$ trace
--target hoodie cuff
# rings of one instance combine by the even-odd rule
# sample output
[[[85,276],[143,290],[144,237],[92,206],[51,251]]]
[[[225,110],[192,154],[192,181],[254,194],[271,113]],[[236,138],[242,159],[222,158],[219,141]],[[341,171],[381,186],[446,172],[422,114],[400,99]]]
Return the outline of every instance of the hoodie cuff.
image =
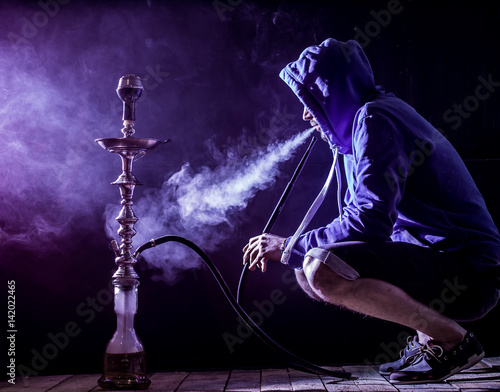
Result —
[[[305,256],[305,253],[303,253],[293,248],[289,258],[288,262],[284,262],[282,258],[281,262],[287,265],[291,268],[298,269],[302,269],[303,260]],[[288,237],[286,241],[284,246],[285,248],[289,245],[288,244],[292,237]]]

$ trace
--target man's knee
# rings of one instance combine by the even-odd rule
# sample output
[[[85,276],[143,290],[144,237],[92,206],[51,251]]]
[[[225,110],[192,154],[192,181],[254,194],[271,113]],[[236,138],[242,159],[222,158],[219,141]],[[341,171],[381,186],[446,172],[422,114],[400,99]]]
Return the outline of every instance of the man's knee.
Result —
[[[295,273],[297,281],[302,289],[307,295],[313,299],[320,301],[323,301],[318,297],[310,286],[305,275],[303,270],[295,270]]]
[[[316,258],[306,257],[303,264],[303,272],[309,286],[312,290],[321,300],[335,303],[340,305],[342,303],[342,299],[349,295],[350,285],[348,280],[343,278],[336,273],[329,267]]]

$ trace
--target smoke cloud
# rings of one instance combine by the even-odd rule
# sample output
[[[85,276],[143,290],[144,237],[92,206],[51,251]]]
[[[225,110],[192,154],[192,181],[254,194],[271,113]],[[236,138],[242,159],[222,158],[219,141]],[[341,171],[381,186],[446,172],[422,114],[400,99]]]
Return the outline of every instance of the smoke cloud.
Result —
[[[121,136],[121,103],[115,91],[119,78],[127,73],[144,77],[145,92],[137,104],[136,137],[171,138],[175,141],[140,162],[134,171],[149,188],[141,192],[133,208],[139,219],[134,245],[166,233],[184,235],[209,250],[219,245],[245,217],[243,212],[248,202],[259,190],[271,187],[276,177],[279,163],[287,160],[308,133],[284,142],[284,133],[295,128],[293,121],[300,120],[300,112],[287,110],[276,87],[286,89],[277,74],[287,60],[293,58],[276,38],[273,42],[272,53],[268,53],[267,38],[272,36],[272,13],[244,2],[221,20],[211,2],[183,1],[67,1],[51,0],[36,2],[6,0],[0,3],[0,13],[5,16],[0,31],[0,137],[2,141],[0,153],[0,247],[27,249],[45,255],[72,246],[85,234],[104,237],[102,212],[106,207],[104,232],[115,239],[118,225],[114,219],[119,203],[117,188],[109,185],[120,172],[119,157],[103,150],[93,141],[98,138]],[[177,248],[174,258],[182,262],[168,264],[167,269],[196,267],[199,263]],[[165,258],[150,250],[146,256],[153,263]],[[271,29],[255,28],[268,24]]]
[[[0,198],[2,207],[0,211],[0,240],[4,246],[10,243],[21,243],[26,246],[39,249],[52,246],[53,240],[67,235],[76,218],[80,219],[80,224],[85,225],[95,203],[93,198],[100,198],[108,192],[104,189],[93,186],[100,178],[93,165],[103,160],[90,158],[97,149],[93,145],[92,135],[88,128],[95,126],[96,117],[102,119],[104,115],[86,102],[87,94],[79,92],[73,77],[69,77],[69,70],[60,69],[56,74],[49,63],[42,63],[39,55],[30,47],[21,48],[17,51],[3,45],[1,49],[6,55],[0,56],[2,103],[0,107],[0,135],[2,142],[0,153],[0,165],[2,172],[0,179]],[[65,88],[61,87],[60,79],[65,81]],[[93,172],[93,177],[84,173]]]
[[[274,143],[256,150],[251,155],[239,159],[227,150],[222,161],[214,168],[204,166],[195,171],[187,162],[180,170],[165,181],[160,189],[147,189],[142,197],[134,205],[134,210],[139,219],[135,227],[138,232],[133,241],[139,245],[153,238],[168,234],[182,235],[207,251],[214,251],[225,241],[229,239],[235,227],[243,218],[239,215],[259,190],[263,190],[274,184],[280,172],[279,163],[284,162],[291,158],[298,147],[310,136],[314,129],[310,128],[300,133],[287,141]],[[192,251],[182,246],[169,245],[167,253],[166,247],[153,248],[141,254],[149,264],[162,271],[161,279],[169,283],[175,282],[179,276],[178,271],[200,267],[199,257],[194,257]],[[119,206],[108,204],[106,208],[107,234],[112,238],[116,237],[117,223],[114,218],[119,214]]]

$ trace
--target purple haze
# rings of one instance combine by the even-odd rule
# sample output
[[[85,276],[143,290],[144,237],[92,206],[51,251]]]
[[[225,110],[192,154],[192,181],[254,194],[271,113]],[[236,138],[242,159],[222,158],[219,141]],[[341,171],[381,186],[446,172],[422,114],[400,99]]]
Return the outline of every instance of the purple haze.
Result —
[[[137,105],[136,137],[171,138],[175,141],[136,164],[134,171],[146,186],[136,191],[135,213],[140,219],[134,244],[169,232],[182,235],[189,232],[192,240],[203,246],[210,242],[216,247],[229,234],[231,226],[242,222],[241,213],[256,192],[272,185],[279,169],[278,163],[288,159],[298,144],[285,153],[278,152],[265,169],[267,175],[261,176],[249,173],[268,153],[267,146],[278,139],[277,149],[299,129],[300,112],[280,103],[274,90],[276,85],[282,86],[276,74],[284,62],[279,58],[273,63],[258,33],[250,45],[226,32],[232,25],[221,19],[210,3],[99,2],[53,1],[33,3],[2,2],[0,9],[5,20],[1,28],[0,82],[2,93],[0,108],[0,135],[4,144],[0,152],[0,204],[0,246],[17,246],[43,253],[65,245],[65,240],[77,233],[102,230],[101,213],[106,209],[106,233],[114,238],[119,225],[113,220],[119,203],[118,189],[109,184],[121,173],[118,157],[103,150],[93,141],[97,138],[121,136],[121,103],[115,92],[118,79],[129,72],[144,77],[145,93]],[[240,9],[243,20],[251,27],[261,15],[257,9],[242,4]],[[206,199],[199,204],[188,198],[195,194],[202,198],[208,191],[217,193],[216,204],[210,206]]]

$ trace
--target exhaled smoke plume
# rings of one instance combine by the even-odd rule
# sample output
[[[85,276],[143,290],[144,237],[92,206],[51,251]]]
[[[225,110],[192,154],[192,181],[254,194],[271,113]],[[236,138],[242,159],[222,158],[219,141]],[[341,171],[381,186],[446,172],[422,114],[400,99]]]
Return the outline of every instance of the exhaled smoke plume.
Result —
[[[299,146],[312,134],[311,128],[282,143],[275,143],[250,155],[242,160],[227,157],[214,170],[204,166],[195,173],[187,163],[180,170],[165,181],[161,189],[149,189],[145,191],[144,196],[135,203],[134,210],[139,219],[136,228],[138,233],[134,238],[134,244],[139,245],[151,239],[167,234],[181,235],[194,242],[207,251],[215,250],[223,241],[228,240],[237,222],[237,213],[243,210],[254,195],[260,190],[266,189],[274,183],[279,172],[279,163],[288,160]],[[191,269],[199,267],[199,259],[188,249],[173,244],[167,247],[153,248],[142,254],[151,266],[162,269],[164,280],[171,283],[177,279],[179,270]],[[118,215],[119,205],[108,205],[106,209],[107,232],[110,237],[116,238],[117,223],[114,218]]]
[[[203,168],[193,159],[158,190],[148,190],[134,208],[140,220],[134,244],[168,232],[188,236],[208,248],[209,239],[221,233],[226,235],[236,223],[236,215],[257,190],[272,184],[275,161],[266,160],[264,154],[248,154],[255,144],[265,145],[297,118],[296,113],[288,113],[285,107],[269,112],[276,91],[274,83],[282,85],[277,73],[289,58],[273,57],[278,53],[287,53],[288,36],[282,41],[283,49],[275,42],[271,55],[263,37],[249,44],[231,33],[242,28],[222,23],[210,2],[193,5],[188,2],[149,3],[129,1],[121,7],[97,1],[91,8],[85,1],[71,1],[47,11],[47,2],[0,1],[1,14],[9,15],[1,26],[0,55],[0,136],[4,146],[0,151],[0,255],[4,248],[27,249],[41,255],[62,250],[71,251],[95,231],[96,236],[102,238],[100,216],[104,203],[117,200],[117,190],[109,184],[118,169],[117,157],[105,152],[93,141],[97,138],[120,136],[121,103],[115,93],[116,83],[121,76],[131,73],[144,77],[145,90],[138,105],[137,137],[174,138],[177,148],[169,157],[169,162],[185,162],[200,154],[201,146],[188,142],[205,138],[208,130],[217,137],[234,138],[233,130],[260,129],[248,143],[237,143],[232,160],[226,159],[216,168]],[[118,227],[112,212],[108,231],[114,235]],[[156,154],[147,162],[166,162]],[[245,31],[253,30],[252,23],[245,23]],[[189,26],[178,24],[180,20],[190,20]],[[228,110],[229,116],[220,116],[221,110]],[[287,159],[283,156],[273,158],[277,161]],[[194,204],[190,194],[198,195]],[[258,159],[262,169],[255,169]],[[172,134],[170,124],[176,124]]]

